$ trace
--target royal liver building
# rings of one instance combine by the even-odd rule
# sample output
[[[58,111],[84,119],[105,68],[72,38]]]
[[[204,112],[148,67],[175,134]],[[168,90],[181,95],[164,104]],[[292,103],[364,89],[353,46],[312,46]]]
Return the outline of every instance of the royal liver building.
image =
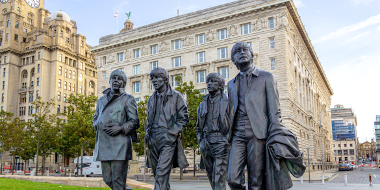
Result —
[[[239,72],[230,59],[230,52],[233,45],[240,40],[250,44],[255,54],[254,66],[274,73],[277,79],[284,125],[290,129],[297,135],[301,150],[307,159],[306,148],[310,147],[311,170],[320,170],[322,163],[322,145],[325,165],[329,166],[332,162],[332,147],[331,116],[326,110],[330,107],[333,91],[320,63],[294,4],[291,0],[240,0],[195,12],[178,16],[137,28],[133,28],[133,23],[129,18],[125,23],[125,27],[120,33],[101,37],[99,41],[99,45],[90,49],[97,55],[95,59],[98,71],[98,81],[97,94],[101,95],[103,89],[109,88],[108,77],[112,70],[121,69],[125,71],[128,77],[127,92],[133,95],[138,101],[143,99],[145,95],[150,95],[154,92],[149,76],[150,71],[157,66],[165,68],[169,73],[172,86],[177,86],[173,79],[180,74],[185,81],[194,81],[195,88],[199,89],[202,93],[207,93],[205,79],[209,72],[220,72],[228,82]],[[193,155],[189,155],[190,169],[192,164]],[[199,164],[198,155],[195,164]]]

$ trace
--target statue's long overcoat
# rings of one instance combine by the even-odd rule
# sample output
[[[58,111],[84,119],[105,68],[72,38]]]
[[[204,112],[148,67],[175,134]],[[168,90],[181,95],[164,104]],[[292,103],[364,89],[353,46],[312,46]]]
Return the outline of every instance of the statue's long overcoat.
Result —
[[[93,126],[96,131],[96,135],[94,157],[94,161],[132,160],[132,142],[135,142],[137,139],[137,135],[136,131],[139,127],[138,113],[135,98],[131,95],[130,95],[123,91],[121,95],[117,97],[113,97],[109,102],[107,99],[107,93],[109,93],[110,89],[108,89],[103,92],[104,95],[98,99],[93,121]],[[115,136],[110,136],[106,134],[103,130],[104,128],[108,128],[108,124],[117,124],[123,128],[124,133],[121,133]]]

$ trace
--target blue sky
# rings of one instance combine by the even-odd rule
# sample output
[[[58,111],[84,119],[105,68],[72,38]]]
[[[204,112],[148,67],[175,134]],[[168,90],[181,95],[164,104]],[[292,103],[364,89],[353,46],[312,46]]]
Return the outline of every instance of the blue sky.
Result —
[[[361,143],[374,137],[374,126],[375,116],[380,114],[380,45],[380,0],[294,0],[296,6],[323,67],[333,89],[332,105],[342,104],[346,107],[352,107],[358,119],[358,136]],[[45,0],[45,8],[51,12],[62,10],[68,14],[71,19],[76,21],[78,28],[78,32],[87,37],[87,43],[93,46],[98,45],[99,38],[103,36],[116,33],[116,18],[113,17],[117,9],[119,10],[119,31],[127,17],[124,13],[132,11],[131,18],[135,28],[169,18],[177,15],[178,0],[142,0],[138,1],[112,0],[103,1],[99,0]],[[230,2],[229,0],[180,0],[180,14],[183,14]]]

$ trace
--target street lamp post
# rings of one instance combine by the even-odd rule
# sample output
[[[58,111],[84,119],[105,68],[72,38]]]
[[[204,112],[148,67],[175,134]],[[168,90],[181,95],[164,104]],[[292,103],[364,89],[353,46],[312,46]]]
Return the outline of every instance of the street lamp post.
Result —
[[[322,160],[322,168],[324,174],[324,158],[323,143],[323,135],[321,122],[322,116],[322,110],[320,113],[320,129],[321,143]]]
[[[310,165],[309,152],[310,148],[305,148],[307,149],[308,157],[308,164],[309,178],[309,183],[311,183],[310,180]]]

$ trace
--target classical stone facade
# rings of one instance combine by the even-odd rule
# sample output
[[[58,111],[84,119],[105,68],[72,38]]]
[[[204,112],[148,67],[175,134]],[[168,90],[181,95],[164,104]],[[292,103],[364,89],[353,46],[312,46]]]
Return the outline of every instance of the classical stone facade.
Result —
[[[367,142],[361,143],[359,144],[359,148],[358,152],[359,156],[359,159],[365,161],[372,161],[377,160],[376,155],[376,143],[373,138],[372,140],[371,138],[371,142],[365,141]]]
[[[53,112],[64,112],[67,105],[65,100],[72,93],[78,93],[86,95],[92,94],[96,94],[97,80],[97,73],[94,58],[94,54],[89,51],[90,46],[86,44],[86,37],[77,33],[77,26],[75,21],[70,19],[68,15],[62,11],[58,11],[50,15],[50,12],[44,8],[44,0],[40,0],[40,5],[36,8],[32,8],[23,0],[9,0],[8,2],[0,4],[0,9],[2,12],[0,20],[0,39],[1,73],[0,81],[1,85],[0,93],[2,97],[0,104],[1,109],[14,113],[15,116],[25,121],[32,119],[31,114],[36,111],[31,104],[37,97],[41,97],[44,102],[54,98],[56,107]],[[51,169],[58,169],[58,163],[64,160],[58,161],[59,156],[52,155],[52,158],[47,158],[45,166]],[[3,157],[3,164],[10,164],[10,159],[6,153]],[[34,161],[30,160],[26,166],[34,167]],[[16,164],[22,161],[16,157]]]
[[[141,27],[100,38],[99,45],[90,49],[97,55],[95,59],[98,71],[98,95],[102,94],[102,90],[109,87],[108,78],[111,72],[116,69],[123,69],[129,78],[126,91],[134,96],[137,100],[142,100],[144,96],[153,94],[149,73],[156,66],[166,68],[169,73],[172,86],[176,85],[173,80],[176,75],[182,75],[184,81],[193,81],[196,89],[206,93],[205,75],[211,72],[219,72],[225,77],[227,82],[236,76],[239,72],[230,59],[230,52],[233,45],[239,41],[250,43],[255,55],[254,66],[274,73],[277,79],[283,118],[283,124],[290,129],[297,135],[300,147],[307,159],[307,153],[306,148],[311,148],[310,153],[311,169],[321,169],[322,162],[321,139],[320,134],[323,134],[324,157],[326,165],[331,164],[333,153],[330,115],[326,110],[330,105],[333,92],[292,0],[240,0],[195,12],[171,18]]]

